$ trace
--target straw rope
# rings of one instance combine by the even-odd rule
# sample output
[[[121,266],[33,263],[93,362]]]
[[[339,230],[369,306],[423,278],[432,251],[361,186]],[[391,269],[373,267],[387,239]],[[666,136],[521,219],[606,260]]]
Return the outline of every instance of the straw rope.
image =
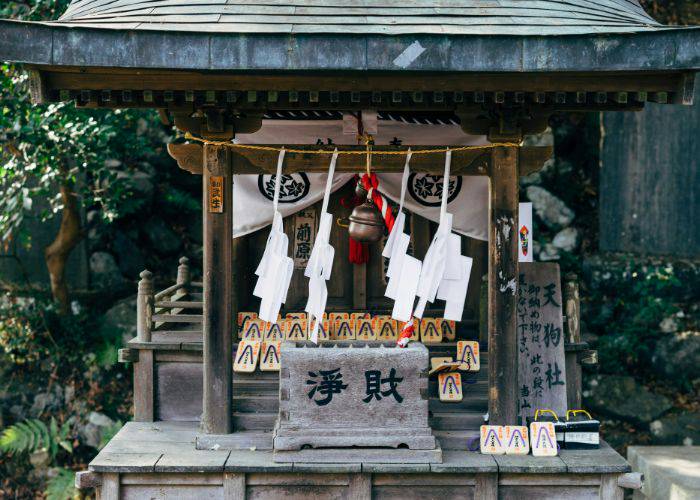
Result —
[[[266,146],[245,144],[237,144],[227,141],[214,141],[194,136],[187,132],[184,138],[208,145],[224,146],[234,149],[241,149],[265,151],[278,153],[282,150],[285,150],[286,154],[309,154],[332,155],[334,150],[289,149],[281,147]],[[462,146],[446,148],[411,150],[412,155],[436,154],[445,153],[450,150],[451,152],[485,149],[491,149],[499,147],[521,147],[520,143],[507,142],[503,143],[494,143],[483,145]],[[410,151],[393,151],[370,149],[366,150],[338,150],[337,155],[407,155]]]

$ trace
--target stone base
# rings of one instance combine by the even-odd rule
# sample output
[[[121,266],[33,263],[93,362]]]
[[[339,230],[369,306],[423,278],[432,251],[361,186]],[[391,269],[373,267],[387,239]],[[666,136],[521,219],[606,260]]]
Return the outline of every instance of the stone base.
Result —
[[[243,431],[230,434],[219,435],[213,434],[204,434],[198,433],[195,438],[196,450],[272,450],[272,434],[268,432]]]
[[[275,432],[274,441],[274,449],[280,451],[287,451],[302,450],[306,448],[338,448],[361,447],[407,449],[414,450],[434,450],[438,445],[430,427],[422,428],[343,428],[329,429],[278,427]]]
[[[442,463],[442,451],[439,447],[431,450],[392,449],[384,448],[331,448],[309,449],[290,451],[275,450],[273,454],[273,461],[285,463],[291,462],[298,463],[324,463],[328,464],[339,463],[371,463],[394,464],[419,464]]]

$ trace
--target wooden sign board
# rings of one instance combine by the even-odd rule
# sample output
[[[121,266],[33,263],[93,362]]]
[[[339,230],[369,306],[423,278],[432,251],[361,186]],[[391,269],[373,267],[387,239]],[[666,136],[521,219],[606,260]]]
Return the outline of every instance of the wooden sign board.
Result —
[[[239,338],[243,340],[256,340],[260,341],[263,339],[263,335],[266,330],[267,323],[263,320],[256,318],[254,319],[247,319],[243,326],[239,331]]]
[[[285,339],[291,341],[303,341],[307,339],[307,323],[305,320],[291,319],[286,319],[282,321],[283,326],[283,330],[285,335]]]
[[[376,334],[373,327],[373,323],[372,319],[366,318],[363,318],[355,320],[356,328],[356,332],[355,339],[365,341],[374,341],[377,339]]]
[[[309,207],[298,212],[294,216],[293,249],[294,269],[305,269],[311,254],[314,239],[316,232],[316,213],[313,207]]]
[[[238,343],[236,351],[234,363],[234,372],[250,373],[254,372],[257,365],[260,351],[260,341],[256,340],[243,340]]]
[[[456,321],[451,320],[440,319],[441,323],[440,323],[442,331],[442,335],[445,340],[450,341],[454,341],[456,338]]]
[[[527,426],[505,426],[505,451],[506,455],[525,455],[529,454],[530,446],[529,448],[528,430]]]
[[[282,321],[271,324],[267,324],[265,330],[263,330],[263,341],[267,342],[276,341],[280,341],[284,339],[284,333],[282,330]]]
[[[398,338],[398,322],[389,316],[377,316],[372,319],[373,325],[377,340],[388,342],[395,342]]]
[[[461,374],[457,372],[447,372],[438,374],[439,397],[440,401],[447,402],[457,402],[462,401],[463,397]]]
[[[442,333],[441,320],[434,318],[427,318],[420,321],[420,340],[425,344],[431,344],[440,343],[442,340]]]
[[[347,319],[336,319],[333,328],[332,340],[355,340],[355,320]]]
[[[250,319],[257,319],[257,313],[253,312],[239,312],[237,315],[237,324],[240,331],[240,328],[244,326],[246,321]]]
[[[477,341],[457,341],[457,355],[456,359],[460,364],[460,370],[472,372],[478,372],[480,369],[479,342]]]
[[[520,270],[517,309],[518,375],[518,390],[521,421],[534,415],[536,409],[541,408],[551,409],[559,415],[565,414],[567,409],[565,360],[561,285],[559,267],[556,263],[520,263]]]
[[[530,427],[531,444],[533,456],[556,456],[558,453],[556,436],[553,422],[531,422]]]
[[[501,455],[505,454],[505,445],[504,447],[505,431],[504,426],[488,425],[482,425],[480,428],[480,449],[482,454]]]
[[[263,342],[261,351],[259,367],[261,371],[280,371],[280,365],[281,341],[273,341],[269,342]]]
[[[209,197],[208,204],[210,213],[223,213],[224,209],[224,176],[209,176]]]

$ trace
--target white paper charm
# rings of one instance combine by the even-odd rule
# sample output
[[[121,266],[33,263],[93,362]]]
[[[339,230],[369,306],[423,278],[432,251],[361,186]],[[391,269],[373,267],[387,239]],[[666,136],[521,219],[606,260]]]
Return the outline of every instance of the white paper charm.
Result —
[[[337,148],[333,154],[329,168],[322,206],[319,227],[309,261],[305,270],[304,275],[309,278],[309,292],[305,310],[308,314],[309,339],[314,343],[318,343],[318,330],[324,314],[328,295],[326,281],[330,280],[334,256],[334,249],[329,243],[329,239],[333,221],[332,215],[327,212],[328,205],[338,153]]]
[[[275,183],[275,188],[273,202],[273,222],[263,255],[255,273],[258,277],[253,294],[261,299],[259,318],[265,321],[274,323],[277,319],[281,305],[286,299],[287,292],[290,284],[294,265],[293,259],[287,256],[289,243],[286,235],[283,231],[283,224],[282,217],[278,210],[279,188],[285,151],[283,148],[279,153]]]

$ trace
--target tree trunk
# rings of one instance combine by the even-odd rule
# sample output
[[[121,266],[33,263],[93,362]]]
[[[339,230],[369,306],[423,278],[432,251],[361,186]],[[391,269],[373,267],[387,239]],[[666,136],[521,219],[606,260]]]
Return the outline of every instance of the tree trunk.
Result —
[[[62,217],[60,227],[55,239],[45,250],[45,259],[50,278],[51,289],[53,297],[58,303],[62,314],[70,313],[70,304],[68,288],[65,278],[65,270],[68,258],[70,254],[82,237],[80,214],[79,214],[76,196],[69,183],[63,183],[60,188],[60,192],[63,204]]]

